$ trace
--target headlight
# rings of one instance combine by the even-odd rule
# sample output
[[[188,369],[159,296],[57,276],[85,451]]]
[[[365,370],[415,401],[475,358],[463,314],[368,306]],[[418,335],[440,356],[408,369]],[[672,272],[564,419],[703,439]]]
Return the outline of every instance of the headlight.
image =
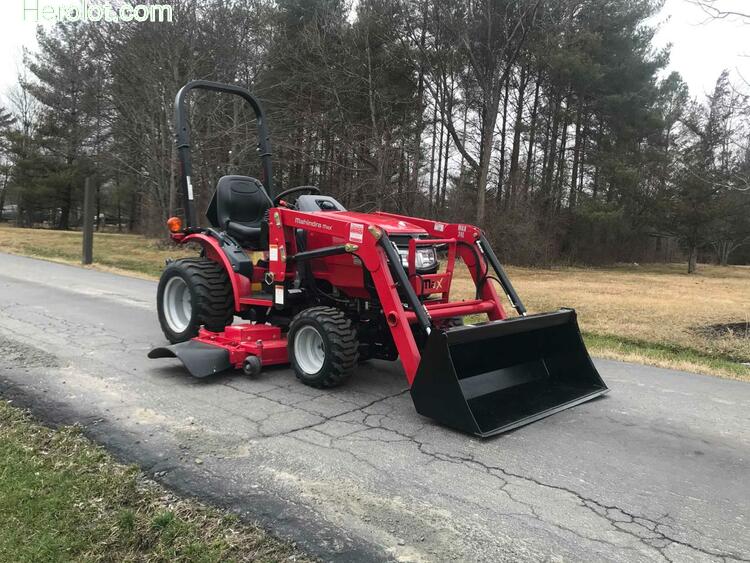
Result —
[[[425,269],[433,267],[437,262],[435,250],[433,247],[422,247],[416,249],[415,262],[416,268],[421,269]]]
[[[431,246],[418,246],[415,251],[415,265],[416,269],[421,270],[433,268],[437,263],[437,258],[435,248]],[[408,268],[408,249],[400,247],[396,247],[401,259],[401,262],[404,268]]]

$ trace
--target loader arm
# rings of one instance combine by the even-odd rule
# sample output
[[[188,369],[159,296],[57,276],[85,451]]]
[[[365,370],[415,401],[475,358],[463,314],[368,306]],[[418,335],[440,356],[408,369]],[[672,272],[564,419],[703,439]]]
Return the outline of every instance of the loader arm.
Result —
[[[387,236],[379,226],[359,224],[337,218],[334,214],[312,214],[281,207],[272,209],[269,214],[269,241],[271,250],[269,254],[269,269],[277,286],[275,292],[284,292],[280,286],[291,275],[288,271],[286,261],[296,250],[296,242],[292,232],[297,229],[328,235],[346,242],[349,246],[349,253],[359,258],[372,277],[380,302],[410,386],[414,378],[421,358],[408,317],[397,291],[398,285],[391,274],[385,245],[388,241]],[[412,306],[420,309],[429,323],[429,316],[408,283],[403,287],[407,292],[411,291],[413,297]]]

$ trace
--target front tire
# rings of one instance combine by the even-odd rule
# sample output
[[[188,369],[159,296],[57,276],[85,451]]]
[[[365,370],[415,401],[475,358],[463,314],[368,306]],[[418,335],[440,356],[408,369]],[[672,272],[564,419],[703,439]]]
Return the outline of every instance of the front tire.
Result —
[[[165,269],[160,279],[157,292],[157,306],[159,321],[164,335],[172,344],[186,341],[196,336],[201,326],[213,331],[220,331],[232,322],[234,313],[233,293],[228,274],[221,265],[202,257],[181,259],[171,262]]]
[[[340,310],[330,307],[319,306],[306,309],[297,314],[292,321],[288,335],[288,346],[290,361],[298,379],[307,385],[318,388],[327,388],[339,385],[349,377],[353,368],[357,363],[359,345],[356,333],[350,320]]]

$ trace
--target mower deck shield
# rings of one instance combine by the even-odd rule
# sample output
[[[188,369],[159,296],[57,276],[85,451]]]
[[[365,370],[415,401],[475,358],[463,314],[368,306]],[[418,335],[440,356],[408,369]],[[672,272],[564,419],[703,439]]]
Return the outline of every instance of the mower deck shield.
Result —
[[[574,310],[562,309],[559,311],[455,328],[447,331],[433,330],[428,338],[411,390],[412,399],[418,412],[448,426],[483,437],[494,435],[532,422],[606,393],[608,389],[592,362],[581,337]]]
[[[179,358],[193,377],[203,378],[231,368],[230,358],[228,349],[194,340],[162,347],[155,348],[148,353],[148,357],[152,359],[161,358]]]

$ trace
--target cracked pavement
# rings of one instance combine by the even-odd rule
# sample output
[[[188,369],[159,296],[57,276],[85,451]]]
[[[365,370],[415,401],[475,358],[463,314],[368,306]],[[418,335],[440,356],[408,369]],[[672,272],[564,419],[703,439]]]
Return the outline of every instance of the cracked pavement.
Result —
[[[499,437],[482,440],[441,427],[415,413],[399,364],[374,361],[362,365],[345,387],[321,391],[300,385],[288,368],[270,368],[253,380],[237,373],[200,380],[190,378],[175,360],[147,360],[147,350],[164,342],[155,316],[155,283],[0,253],[0,393],[51,423],[81,423],[87,434],[127,461],[133,462],[176,491],[206,499],[252,519],[325,560],[480,561],[575,560],[622,561],[750,561],[750,384],[617,362],[595,361],[612,393]]]

